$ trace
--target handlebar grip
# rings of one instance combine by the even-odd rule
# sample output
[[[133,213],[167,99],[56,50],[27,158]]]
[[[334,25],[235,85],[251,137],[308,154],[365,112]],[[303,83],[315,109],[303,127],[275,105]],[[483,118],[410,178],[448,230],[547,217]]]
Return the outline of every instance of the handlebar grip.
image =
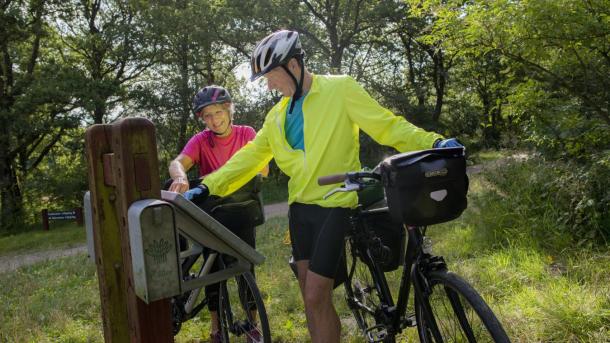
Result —
[[[347,176],[344,172],[343,174],[338,174],[323,176],[318,178],[318,184],[322,186],[324,185],[328,185],[340,183],[344,181],[346,181],[345,180]]]

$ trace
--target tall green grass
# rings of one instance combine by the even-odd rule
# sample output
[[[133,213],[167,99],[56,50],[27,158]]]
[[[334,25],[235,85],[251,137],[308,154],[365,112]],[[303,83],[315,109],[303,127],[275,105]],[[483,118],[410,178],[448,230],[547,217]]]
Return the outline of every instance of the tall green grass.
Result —
[[[102,336],[98,288],[94,265],[90,263],[86,254],[40,263],[33,266],[21,268],[13,272],[0,274],[0,342],[103,342]]]
[[[482,212],[480,225],[493,234],[495,239],[506,242],[517,241],[521,244],[529,244],[555,250],[560,250],[586,246],[591,248],[608,245],[610,237],[610,157],[590,164],[582,165],[573,162],[547,161],[540,157],[533,157],[523,161],[515,161],[497,165],[489,170],[484,175],[482,192],[475,193],[472,204]]]

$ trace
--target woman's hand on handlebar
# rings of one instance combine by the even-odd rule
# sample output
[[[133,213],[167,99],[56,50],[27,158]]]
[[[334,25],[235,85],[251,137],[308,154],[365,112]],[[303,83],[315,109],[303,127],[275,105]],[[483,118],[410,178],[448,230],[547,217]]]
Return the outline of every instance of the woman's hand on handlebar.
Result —
[[[173,192],[182,193],[183,193],[189,190],[189,184],[188,179],[187,179],[183,177],[176,177],[178,178],[174,179],[168,190]]]

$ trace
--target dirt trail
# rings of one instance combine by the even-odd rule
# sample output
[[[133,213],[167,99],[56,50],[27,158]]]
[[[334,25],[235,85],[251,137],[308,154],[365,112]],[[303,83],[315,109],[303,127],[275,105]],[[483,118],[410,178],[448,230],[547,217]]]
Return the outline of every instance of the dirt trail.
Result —
[[[5,257],[0,257],[0,273],[14,270],[23,266],[31,265],[40,262],[57,258],[76,255],[87,251],[86,245],[82,245],[76,247],[59,250],[43,251],[27,254]]]

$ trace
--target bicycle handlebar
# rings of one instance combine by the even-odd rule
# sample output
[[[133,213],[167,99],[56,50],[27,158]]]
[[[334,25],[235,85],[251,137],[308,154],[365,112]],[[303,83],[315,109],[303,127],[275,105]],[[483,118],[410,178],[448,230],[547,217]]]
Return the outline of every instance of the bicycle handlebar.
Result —
[[[343,173],[344,174],[336,174],[324,176],[318,178],[318,185],[322,186],[324,185],[328,185],[335,184],[343,182],[347,178],[347,174]]]
[[[352,182],[357,182],[362,179],[366,178],[370,178],[380,180],[381,178],[380,174],[374,171],[372,172],[350,172],[342,174],[335,174],[323,176],[318,178],[318,184],[322,186],[323,185],[327,185],[340,183],[348,180]]]

